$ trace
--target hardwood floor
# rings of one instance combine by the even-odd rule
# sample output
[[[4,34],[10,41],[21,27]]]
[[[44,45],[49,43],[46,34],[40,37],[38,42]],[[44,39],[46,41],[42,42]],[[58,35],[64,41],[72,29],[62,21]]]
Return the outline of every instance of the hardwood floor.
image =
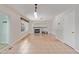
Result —
[[[36,53],[41,54],[39,53],[44,54],[48,54],[61,53],[77,53],[75,50],[63,43],[56,39],[55,36],[49,35],[30,35],[30,36],[25,38],[18,42],[10,49],[4,50],[6,51],[3,53],[8,53],[13,54],[22,53],[20,54],[24,53],[28,53],[27,54],[31,53],[34,54]]]

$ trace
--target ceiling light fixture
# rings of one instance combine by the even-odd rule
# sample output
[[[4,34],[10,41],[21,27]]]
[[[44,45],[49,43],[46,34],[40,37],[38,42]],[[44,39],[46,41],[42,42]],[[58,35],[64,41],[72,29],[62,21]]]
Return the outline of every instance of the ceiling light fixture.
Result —
[[[35,6],[34,17],[37,18],[38,17],[37,14],[37,4],[35,4]]]

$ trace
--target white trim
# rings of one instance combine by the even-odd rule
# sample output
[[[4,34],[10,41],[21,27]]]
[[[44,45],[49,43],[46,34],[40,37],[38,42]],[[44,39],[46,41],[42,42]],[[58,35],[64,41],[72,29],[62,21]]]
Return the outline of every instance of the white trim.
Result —
[[[79,53],[79,50],[75,48],[73,48],[73,49]]]
[[[0,49],[0,53],[4,53],[6,49],[10,48],[16,43],[21,40],[25,37],[30,35],[29,32],[28,34],[24,34],[24,35],[20,37],[11,44],[1,50]]]
[[[65,41],[64,40],[59,38],[56,36],[56,40],[57,39],[62,42],[66,44],[72,48],[78,53],[79,53],[79,50],[74,47],[73,46],[69,44]]]

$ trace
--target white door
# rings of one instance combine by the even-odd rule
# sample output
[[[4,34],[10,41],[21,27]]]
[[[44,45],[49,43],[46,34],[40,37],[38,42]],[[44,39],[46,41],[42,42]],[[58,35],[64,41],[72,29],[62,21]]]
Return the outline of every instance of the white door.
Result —
[[[9,21],[8,16],[4,15],[0,15],[0,43],[8,43],[9,37]]]

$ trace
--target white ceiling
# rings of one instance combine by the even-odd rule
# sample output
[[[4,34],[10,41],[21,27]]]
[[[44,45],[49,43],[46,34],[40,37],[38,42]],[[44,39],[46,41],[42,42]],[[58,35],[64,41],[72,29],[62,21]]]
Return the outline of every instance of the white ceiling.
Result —
[[[38,16],[39,18],[44,19],[48,19],[52,18],[58,14],[63,12],[64,11],[73,7],[74,5],[69,4],[71,5],[65,4],[38,4],[38,10],[37,8]],[[33,16],[34,10],[34,4],[14,4],[10,5],[10,6],[16,9],[20,12],[25,15],[30,19],[34,19],[34,14]]]

